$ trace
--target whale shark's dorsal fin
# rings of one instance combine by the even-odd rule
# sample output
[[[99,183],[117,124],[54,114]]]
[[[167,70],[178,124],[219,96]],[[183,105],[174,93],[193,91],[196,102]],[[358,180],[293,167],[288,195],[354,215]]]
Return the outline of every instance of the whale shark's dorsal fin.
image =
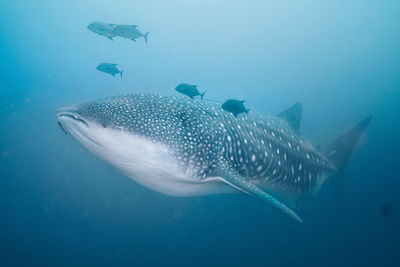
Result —
[[[277,116],[281,118],[286,120],[290,127],[298,134],[300,134],[300,125],[302,117],[302,105],[301,103],[297,103],[292,106],[278,114]]]
[[[281,211],[296,221],[302,223],[303,221],[297,214],[288,207],[272,196],[259,188],[254,184],[248,181],[244,178],[235,170],[231,166],[228,161],[224,161],[219,163],[215,170],[215,174],[223,178],[226,183],[234,187],[239,190],[244,192],[265,202],[271,205],[275,208]]]

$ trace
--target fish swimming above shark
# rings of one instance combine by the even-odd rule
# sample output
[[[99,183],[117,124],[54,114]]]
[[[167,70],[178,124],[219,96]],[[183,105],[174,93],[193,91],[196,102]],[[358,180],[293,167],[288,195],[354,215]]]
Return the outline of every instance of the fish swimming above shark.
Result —
[[[124,70],[119,70],[117,66],[119,64],[111,63],[100,63],[96,68],[97,70],[110,74],[115,77],[116,74],[120,74],[121,78],[122,76],[122,72],[123,74]]]
[[[293,123],[290,119],[302,117],[283,111],[280,116],[266,117],[254,114],[236,117],[222,109],[220,103],[209,101],[193,101],[185,96],[177,97],[154,94],[132,94],[106,98],[61,108],[57,112],[57,120],[62,129],[73,137],[98,158],[113,166],[134,181],[146,188],[171,196],[194,196],[243,192],[269,204],[298,222],[303,221],[290,207],[288,203],[301,197],[315,194],[330,175],[336,179],[341,175],[358,140],[370,122],[371,116],[363,120],[334,141],[325,155],[320,152],[298,135],[298,129],[292,129],[293,125],[299,128],[300,122]],[[297,107],[291,110],[295,112],[302,109]]]
[[[237,114],[245,113],[249,113],[249,109],[246,109],[244,105],[245,100],[228,99],[227,101],[226,101],[221,105],[222,109],[223,109],[231,113],[236,117],[239,115]]]
[[[99,22],[91,22],[87,27],[89,30],[99,35],[105,36],[107,38],[111,40],[114,40],[112,39],[115,35],[113,32],[113,31],[115,24],[110,24]]]
[[[136,42],[136,39],[143,37],[146,43],[147,43],[147,39],[149,32],[147,32],[144,34],[143,34],[136,28],[139,26],[135,25],[118,25],[114,27],[112,33],[115,35],[113,36],[118,36],[124,38],[130,39],[135,42]]]
[[[206,92],[200,93],[198,89],[196,88],[199,86],[190,84],[184,83],[180,83],[175,89],[176,91],[189,97],[193,100],[195,96],[200,96],[200,99],[203,100],[204,95]]]

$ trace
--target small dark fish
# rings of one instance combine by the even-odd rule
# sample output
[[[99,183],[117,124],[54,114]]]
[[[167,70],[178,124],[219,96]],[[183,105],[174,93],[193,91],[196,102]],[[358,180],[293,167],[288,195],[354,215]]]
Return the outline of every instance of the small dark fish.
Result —
[[[206,92],[200,93],[197,88],[199,86],[184,83],[180,83],[175,89],[177,91],[183,94],[188,96],[193,99],[193,97],[198,96],[200,96],[202,101],[204,95]]]
[[[117,67],[117,64],[107,63],[101,63],[95,68],[98,70],[107,73],[112,74],[110,75],[114,76],[119,73],[121,76],[122,77],[123,70],[119,70]]]
[[[225,110],[231,113],[232,113],[236,118],[238,114],[243,113],[248,113],[250,109],[246,109],[244,105],[245,100],[240,100],[230,99],[223,103],[221,107]]]
[[[393,204],[389,202],[385,202],[387,203],[382,204],[380,208],[380,211],[382,215],[387,216],[391,215],[393,210]]]

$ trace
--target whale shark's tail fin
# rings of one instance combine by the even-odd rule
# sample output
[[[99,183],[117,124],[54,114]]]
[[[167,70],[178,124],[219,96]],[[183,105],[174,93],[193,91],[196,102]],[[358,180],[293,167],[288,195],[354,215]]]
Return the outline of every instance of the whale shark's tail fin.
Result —
[[[343,197],[345,193],[344,173],[349,159],[352,153],[357,142],[362,135],[369,124],[372,118],[371,114],[352,128],[347,131],[342,135],[335,140],[329,147],[327,151],[327,157],[332,164],[338,171],[331,178],[335,193],[339,197]]]

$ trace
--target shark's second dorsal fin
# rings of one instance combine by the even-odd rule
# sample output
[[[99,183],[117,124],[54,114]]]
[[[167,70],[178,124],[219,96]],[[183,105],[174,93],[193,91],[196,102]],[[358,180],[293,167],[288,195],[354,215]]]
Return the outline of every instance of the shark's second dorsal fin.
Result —
[[[225,182],[239,190],[244,192],[261,200],[271,205],[275,208],[281,211],[286,215],[298,222],[302,223],[303,221],[297,214],[284,204],[266,192],[259,188],[253,183],[248,181],[243,177],[235,170],[231,166],[228,161],[224,161],[219,163],[217,168],[214,171],[216,175],[224,179]]]
[[[290,127],[298,134],[300,134],[300,125],[302,117],[302,105],[301,103],[297,103],[292,106],[278,114],[277,116],[281,118],[286,120]]]

